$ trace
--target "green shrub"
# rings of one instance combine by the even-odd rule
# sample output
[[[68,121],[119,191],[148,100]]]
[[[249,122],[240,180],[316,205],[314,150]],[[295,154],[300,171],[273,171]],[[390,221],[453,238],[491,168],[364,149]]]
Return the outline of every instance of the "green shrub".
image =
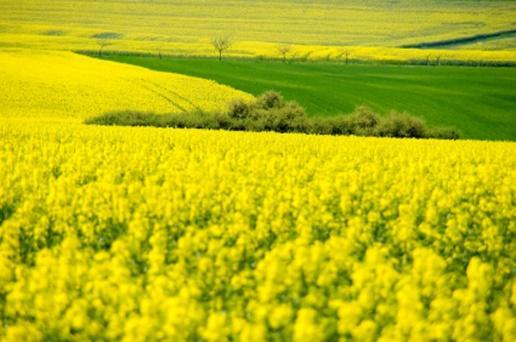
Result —
[[[319,117],[309,118],[304,109],[295,101],[285,101],[281,94],[269,90],[251,102],[236,100],[230,103],[227,112],[211,113],[206,113],[199,111],[188,113],[157,114],[128,111],[106,114],[86,120],[86,124],[167,127],[188,128],[220,129],[246,131],[272,131],[284,133],[293,132],[328,135],[351,135],[412,138],[458,139],[459,135],[457,131],[451,128],[428,128],[423,120],[404,113],[393,112],[383,118],[369,108],[363,106],[357,107],[352,114],[332,117]]]
[[[390,115],[378,121],[378,123],[375,128],[375,135],[385,137],[414,138],[421,138],[425,137],[426,125],[421,119],[410,116],[404,113],[391,113]]]
[[[344,116],[336,116],[338,117],[322,118],[313,118],[311,121],[311,133],[327,135],[348,135],[353,133],[350,126],[349,119]]]
[[[284,103],[284,101],[283,97],[280,93],[273,91],[267,91],[261,95],[256,99],[255,106],[258,108],[264,109],[266,110],[275,108],[279,108],[283,107]]]
[[[380,117],[367,107],[361,106],[356,108],[352,114],[348,115],[342,115],[324,119],[322,118],[313,118],[314,122],[315,130],[320,129],[320,134],[343,135],[360,135],[367,136],[374,135],[374,130],[380,121]]]
[[[360,130],[368,131],[374,128],[378,124],[379,120],[378,115],[369,108],[364,106],[358,106],[355,110],[347,119],[349,123],[351,129],[357,131],[362,131]]]
[[[239,100],[232,101],[229,105],[229,110],[228,114],[231,119],[243,119],[248,118],[251,112],[251,109],[250,104],[244,101],[239,99]]]
[[[447,127],[443,127],[439,128],[428,128],[426,136],[427,138],[440,139],[456,140],[460,138],[460,133],[456,129]]]
[[[274,106],[267,110],[267,109],[260,108],[256,109],[253,116],[254,120],[259,122],[258,128],[263,127],[263,130],[267,130],[279,132],[302,132],[306,131],[307,116],[303,108],[298,104],[294,102],[286,102],[281,101],[279,102],[275,102]]]

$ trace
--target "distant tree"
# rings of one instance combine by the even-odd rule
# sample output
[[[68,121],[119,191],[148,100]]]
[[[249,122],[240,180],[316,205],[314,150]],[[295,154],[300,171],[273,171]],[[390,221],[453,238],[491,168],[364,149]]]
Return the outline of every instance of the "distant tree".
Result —
[[[291,50],[291,46],[289,45],[283,44],[278,46],[278,51],[282,57],[283,63],[286,63],[287,59],[287,55],[289,54]]]
[[[301,60],[306,61],[308,61],[309,60],[311,55],[312,55],[314,51],[308,51],[308,52],[303,55],[302,54]]]
[[[347,65],[349,61],[349,57],[350,53],[349,50],[345,50],[344,54],[345,56],[345,64]]]
[[[222,56],[223,52],[230,48],[232,44],[232,42],[230,38],[226,36],[219,36],[212,39],[212,44],[214,48],[218,53],[219,57],[219,61],[222,61]]]
[[[342,58],[344,55],[345,64],[348,64],[349,60],[350,51],[346,49],[347,50],[345,50],[337,56],[338,59]]]
[[[294,62],[295,61],[299,58],[299,56],[297,52],[293,52],[290,54],[290,58],[288,59],[288,63],[290,64]]]
[[[102,53],[105,47],[106,47],[113,44],[110,40],[102,39],[98,39],[97,42],[98,47],[99,45],[99,50],[98,52],[99,56],[102,56]]]

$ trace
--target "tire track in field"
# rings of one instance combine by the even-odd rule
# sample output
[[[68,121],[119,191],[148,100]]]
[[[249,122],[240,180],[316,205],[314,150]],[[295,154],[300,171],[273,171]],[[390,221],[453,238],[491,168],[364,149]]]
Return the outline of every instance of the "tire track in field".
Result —
[[[177,98],[183,101],[199,111],[201,111],[201,108],[189,99],[183,96],[169,88],[167,88],[163,86],[152,81],[147,80],[147,83],[151,84],[155,87],[162,90],[164,93],[168,93]]]
[[[184,107],[182,106],[173,99],[165,94],[162,93],[163,88],[159,86],[156,86],[153,82],[143,79],[140,80],[141,84],[142,88],[143,88],[159,96],[178,109],[186,113],[188,110]],[[175,94],[172,91],[173,95]],[[179,98],[181,99],[180,95]]]

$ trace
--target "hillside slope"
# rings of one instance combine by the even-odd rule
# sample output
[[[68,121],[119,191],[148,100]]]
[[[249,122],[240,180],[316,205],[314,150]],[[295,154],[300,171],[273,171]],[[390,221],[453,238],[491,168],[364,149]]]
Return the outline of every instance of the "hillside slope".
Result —
[[[74,54],[69,52],[31,51],[24,50],[0,50],[0,116],[7,117],[58,118],[82,118],[100,114],[107,111],[127,109],[160,112],[178,112],[195,110],[218,111],[226,108],[228,102],[235,98],[247,98],[251,95],[210,81],[177,74],[156,72],[140,67],[104,61]]]
[[[510,68],[432,67],[421,66],[417,67],[368,65],[347,65],[332,63],[299,63],[263,62],[240,60],[232,60],[221,63],[211,59],[179,59],[119,56],[108,58],[121,62],[130,63],[161,71],[175,72],[214,80],[256,95],[271,89],[279,90],[289,99],[295,100],[302,104],[311,115],[331,115],[351,112],[356,106],[365,104],[381,112],[386,112],[391,110],[406,111],[417,116],[424,117],[429,124],[440,126],[451,126],[459,129],[465,138],[484,139],[499,139],[516,140],[516,94],[513,89],[516,79],[516,69]]]

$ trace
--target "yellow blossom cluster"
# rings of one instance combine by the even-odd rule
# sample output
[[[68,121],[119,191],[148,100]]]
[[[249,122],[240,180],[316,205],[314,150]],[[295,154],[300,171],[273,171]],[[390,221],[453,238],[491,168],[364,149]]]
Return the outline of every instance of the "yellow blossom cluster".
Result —
[[[152,71],[144,68],[105,61],[79,55],[70,52],[58,51],[14,49],[1,49],[0,57],[0,117],[24,117],[65,119],[79,119],[99,115],[107,111],[126,110],[149,111],[160,113],[192,111],[198,110],[207,112],[224,110],[230,100],[237,98],[249,99],[251,95],[211,81],[177,74]]]
[[[516,145],[508,142],[428,141],[147,128],[101,127],[51,123],[32,125],[3,118],[0,129],[0,339],[8,341],[89,340],[153,341],[158,340],[253,341],[276,340],[313,341],[329,340],[398,341],[403,340],[516,341],[515,231]]]

